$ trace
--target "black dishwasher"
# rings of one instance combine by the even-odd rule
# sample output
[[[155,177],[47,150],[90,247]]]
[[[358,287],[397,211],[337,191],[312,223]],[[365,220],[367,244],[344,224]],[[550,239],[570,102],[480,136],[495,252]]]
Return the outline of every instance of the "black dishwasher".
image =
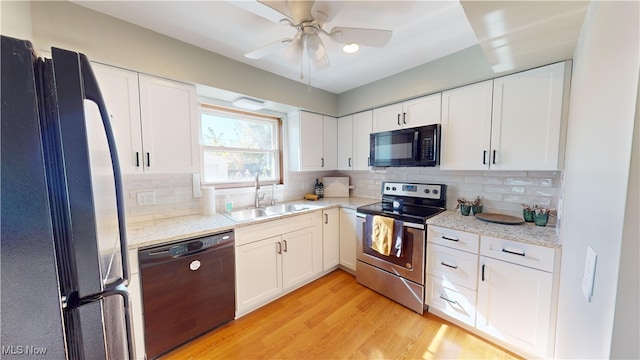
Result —
[[[234,235],[232,231],[139,250],[139,256],[144,314],[145,342],[147,358],[154,359],[190,340],[233,319],[235,314],[235,276]]]

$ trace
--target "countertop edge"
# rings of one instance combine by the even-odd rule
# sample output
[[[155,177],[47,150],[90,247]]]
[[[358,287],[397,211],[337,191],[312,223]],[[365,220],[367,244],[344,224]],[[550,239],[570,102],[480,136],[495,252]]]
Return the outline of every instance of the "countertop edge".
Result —
[[[348,198],[324,198],[316,201],[298,200],[287,201],[282,203],[304,203],[312,206],[312,208],[295,212],[249,221],[237,222],[232,220],[220,213],[212,215],[192,215],[154,220],[132,224],[128,224],[127,235],[128,239],[127,250],[134,250],[194,238],[205,236],[229,230],[285,218],[301,215],[315,211],[333,208],[344,208],[355,209],[360,206],[371,204],[380,200],[365,198],[350,197]]]
[[[556,228],[552,227],[542,227],[527,223],[516,225],[509,225],[493,223],[488,222],[477,219],[473,216],[462,216],[459,212],[448,210],[431,218],[427,219],[427,225],[438,226],[446,228],[474,233],[481,235],[531,244],[554,248],[561,248],[561,244],[556,233]]]

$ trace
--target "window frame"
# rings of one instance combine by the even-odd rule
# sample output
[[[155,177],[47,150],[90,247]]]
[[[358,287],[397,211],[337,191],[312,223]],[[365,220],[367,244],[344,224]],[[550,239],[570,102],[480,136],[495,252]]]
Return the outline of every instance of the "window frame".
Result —
[[[222,147],[207,145],[203,144],[202,123],[202,114],[210,114],[220,116],[229,115],[236,118],[241,117],[252,118],[258,120],[275,122],[276,146],[275,159],[278,163],[278,168],[275,172],[278,177],[274,180],[260,180],[260,185],[270,185],[275,184],[280,185],[284,184],[284,174],[283,123],[283,119],[277,116],[240,110],[211,104],[200,103],[198,111],[199,147],[200,155],[201,159],[200,164],[201,174],[200,178],[202,186],[214,186],[218,189],[233,189],[251,187],[255,185],[255,181],[219,182],[205,182],[204,175],[205,158],[204,154],[206,150],[215,149],[222,149]],[[258,152],[268,152],[263,150],[255,150]],[[224,148],[226,151],[230,148]]]

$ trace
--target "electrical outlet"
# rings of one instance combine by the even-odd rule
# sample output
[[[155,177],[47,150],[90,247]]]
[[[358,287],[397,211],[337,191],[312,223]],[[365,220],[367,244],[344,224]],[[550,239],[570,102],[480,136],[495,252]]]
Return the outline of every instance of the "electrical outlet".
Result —
[[[143,206],[154,205],[156,201],[155,200],[155,192],[153,191],[147,191],[145,192],[138,192],[137,195],[137,202],[138,206]]]

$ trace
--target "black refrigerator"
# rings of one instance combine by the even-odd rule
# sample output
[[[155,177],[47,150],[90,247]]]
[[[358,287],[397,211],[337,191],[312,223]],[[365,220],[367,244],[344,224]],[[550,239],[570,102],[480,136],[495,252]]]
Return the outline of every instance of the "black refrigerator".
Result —
[[[2,36],[0,54],[1,144],[0,301],[1,345],[0,358],[95,359],[124,359],[133,357],[128,291],[128,269],[122,181],[110,121],[88,59],[82,54],[52,47],[51,59],[37,58],[30,42]]]

